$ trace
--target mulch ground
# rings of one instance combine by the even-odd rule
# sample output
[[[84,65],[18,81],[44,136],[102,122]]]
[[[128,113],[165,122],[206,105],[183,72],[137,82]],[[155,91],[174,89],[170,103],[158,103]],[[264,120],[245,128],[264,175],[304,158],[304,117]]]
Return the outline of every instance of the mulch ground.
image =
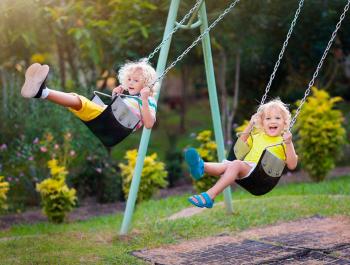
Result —
[[[68,221],[71,222],[88,219],[92,217],[123,212],[125,208],[125,202],[121,202],[102,204],[97,203],[93,197],[80,202],[80,207],[73,210],[68,217]],[[0,216],[0,229],[7,229],[16,224],[32,224],[40,222],[46,222],[47,218],[42,213],[41,208],[35,208],[22,213],[10,214]],[[173,188],[164,189],[160,191],[156,198],[163,198],[174,195],[177,195],[190,192],[190,193],[194,192],[190,181],[183,179],[179,185]],[[279,185],[294,182],[311,182],[303,170],[298,172],[288,173],[281,178]],[[330,174],[328,178],[350,174],[350,167],[340,167],[333,170]]]
[[[211,265],[221,265],[228,264],[232,265],[255,264],[285,265],[294,264],[350,264],[350,218],[341,216],[327,218],[316,216],[314,217],[260,228],[250,229],[232,236],[230,235],[221,235],[183,242],[179,244],[160,247],[161,248],[138,250],[131,254],[150,263],[156,265],[200,265],[204,264]]]
[[[124,202],[111,203],[101,204],[96,202],[95,198],[88,198],[81,202],[81,206],[79,208],[75,208],[68,216],[67,221],[70,222],[86,220],[95,216],[99,216],[111,214],[120,212],[124,210],[125,206]],[[28,210],[22,213],[11,214],[0,216],[0,229],[9,229],[12,225],[23,224],[34,224],[40,222],[47,222],[47,219],[40,208],[36,208],[34,209]]]

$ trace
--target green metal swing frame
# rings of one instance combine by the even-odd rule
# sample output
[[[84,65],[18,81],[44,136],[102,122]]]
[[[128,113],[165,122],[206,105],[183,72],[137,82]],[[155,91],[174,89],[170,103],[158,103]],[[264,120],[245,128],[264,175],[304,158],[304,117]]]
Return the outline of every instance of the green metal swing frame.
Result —
[[[209,96],[215,139],[217,146],[217,152],[219,161],[223,161],[225,158],[225,150],[221,119],[218,101],[211,48],[209,32],[208,31],[202,39],[201,38],[205,67],[206,77],[208,86]],[[148,147],[150,137],[151,133],[151,129],[143,128],[136,164],[125,210],[122,225],[120,230],[120,234],[123,235],[127,234],[129,229],[137,197],[144,161]],[[178,10],[181,0],[171,0],[170,6],[164,33],[163,36],[163,40],[167,39],[162,47],[161,47],[156,70],[157,74],[159,75],[165,71],[172,36],[169,36],[177,22],[176,22]],[[206,10],[205,1],[203,0],[199,7],[192,16],[186,26],[180,26],[181,28],[192,29],[199,27],[202,35],[208,28],[208,22]],[[227,213],[233,213],[233,207],[230,186],[224,190],[224,197]],[[192,22],[197,14],[199,19],[199,20],[193,24]],[[159,92],[156,97],[157,102],[159,97]]]

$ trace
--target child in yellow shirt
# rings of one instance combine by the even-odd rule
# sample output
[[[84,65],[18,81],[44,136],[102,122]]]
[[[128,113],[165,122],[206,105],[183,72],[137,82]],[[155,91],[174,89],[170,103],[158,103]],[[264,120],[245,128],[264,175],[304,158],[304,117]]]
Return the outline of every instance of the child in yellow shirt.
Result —
[[[291,117],[291,115],[286,105],[277,98],[260,106],[256,114],[253,115],[248,126],[240,137],[245,142],[252,148],[243,160],[225,161],[220,163],[204,162],[195,149],[193,148],[188,149],[185,154],[185,159],[190,169],[191,175],[197,180],[201,178],[206,173],[216,176],[221,176],[214,186],[207,191],[200,194],[192,196],[188,199],[190,203],[198,207],[212,208],[215,197],[220,193],[228,186],[232,184],[237,179],[241,179],[249,176],[256,166],[263,151],[270,145],[284,142],[283,146],[285,150],[279,145],[271,148],[270,151],[279,158],[285,161],[288,168],[292,170],[296,168],[298,158],[296,154],[292,140],[292,134],[288,131]],[[249,134],[254,126],[258,129],[258,133],[253,135]]]

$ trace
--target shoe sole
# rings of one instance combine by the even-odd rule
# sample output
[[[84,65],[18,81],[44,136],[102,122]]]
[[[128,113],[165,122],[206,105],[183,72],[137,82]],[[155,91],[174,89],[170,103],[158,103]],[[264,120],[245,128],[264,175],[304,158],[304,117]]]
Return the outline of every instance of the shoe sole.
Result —
[[[191,148],[187,150],[185,154],[185,160],[190,167],[196,166],[196,164],[198,164],[199,155],[197,151],[193,148]]]
[[[25,74],[25,82],[21,90],[21,95],[26,98],[33,98],[38,92],[40,88],[40,87],[45,80],[49,72],[49,66],[47,65],[41,65],[38,63],[33,63],[27,70]]]
[[[200,172],[197,172],[198,167],[200,166],[199,163],[200,157],[197,151],[193,148],[190,148],[186,151],[185,156],[185,160],[187,163],[190,169],[190,172],[192,176],[195,180],[197,180],[201,179],[202,176]]]
[[[188,202],[189,202],[194,206],[198,207],[199,208],[203,208],[203,206],[201,206],[192,199],[192,196],[188,198]]]

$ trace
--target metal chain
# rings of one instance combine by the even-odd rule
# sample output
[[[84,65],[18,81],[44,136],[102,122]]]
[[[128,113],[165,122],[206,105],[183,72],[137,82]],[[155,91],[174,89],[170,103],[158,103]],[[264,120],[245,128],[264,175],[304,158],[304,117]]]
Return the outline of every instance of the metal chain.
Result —
[[[235,1],[231,3],[217,19],[200,35],[199,35],[195,41],[193,41],[191,45],[187,47],[185,51],[180,55],[176,58],[176,60],[171,63],[156,80],[151,86],[152,87],[158,82],[163,79],[168,72],[192,49],[198,42],[202,40],[202,39],[212,28],[216,26],[216,24],[222,20],[227,13],[229,13],[240,0],[235,0]]]
[[[203,0],[197,0],[197,1],[193,7],[190,10],[182,19],[167,36],[152,52],[148,55],[147,60],[148,61],[154,57],[155,55],[161,48],[171,37],[180,27],[189,17],[198,7],[202,4]]]
[[[315,81],[316,77],[317,77],[325,59],[332,44],[336,36],[336,34],[340,27],[342,22],[344,19],[347,12],[349,8],[350,2],[350,0],[348,0],[347,4],[345,5],[344,10],[336,26],[335,30],[334,30],[326,48],[321,58],[316,70],[313,75],[312,80],[309,82],[308,87],[305,92],[304,96],[300,103],[298,108],[295,113],[295,114],[291,121],[289,130],[290,129],[291,129],[295,123],[298,116],[300,112],[302,107],[311,91],[311,87],[312,87]]]
[[[283,44],[283,46],[279,54],[279,56],[277,61],[275,64],[273,72],[270,77],[269,81],[265,89],[265,93],[262,98],[260,104],[260,106],[264,104],[271,86],[272,82],[273,81],[277,70],[280,64],[281,60],[283,56],[289,40],[292,33],[295,25],[300,13],[302,7],[304,3],[304,0],[300,0],[298,8],[295,13],[294,18],[289,29],[287,36]]]

